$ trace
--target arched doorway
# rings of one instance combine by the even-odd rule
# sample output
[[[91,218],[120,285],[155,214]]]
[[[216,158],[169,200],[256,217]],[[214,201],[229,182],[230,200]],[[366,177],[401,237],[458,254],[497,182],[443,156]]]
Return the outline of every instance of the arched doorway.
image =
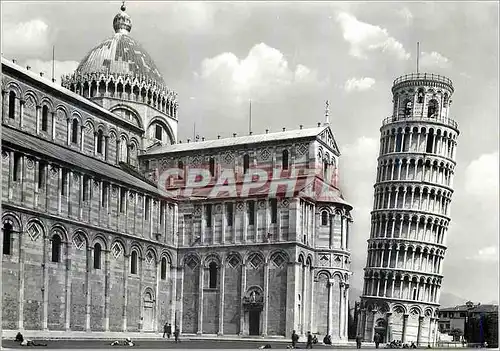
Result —
[[[387,323],[385,319],[381,318],[377,320],[375,326],[375,334],[379,334],[382,338],[381,342],[384,343],[388,342],[387,341]]]
[[[261,313],[263,309],[263,305],[264,301],[261,287],[252,287],[248,289],[246,296],[244,296],[243,301],[245,324],[245,330],[244,334],[251,335],[260,335],[262,330],[261,327]]]
[[[144,295],[143,314],[143,330],[146,331],[153,331],[154,329],[154,302],[153,295],[151,291],[146,291]]]

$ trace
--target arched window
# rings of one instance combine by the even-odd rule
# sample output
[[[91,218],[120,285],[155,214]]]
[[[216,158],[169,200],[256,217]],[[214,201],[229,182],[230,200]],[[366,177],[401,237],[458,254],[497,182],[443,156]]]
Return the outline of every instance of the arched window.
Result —
[[[97,242],[94,246],[94,265],[94,269],[101,269],[101,253],[102,249],[100,244],[98,243]]]
[[[13,228],[11,224],[9,223],[4,223],[3,226],[3,254],[6,255],[11,255],[12,251],[11,243],[12,237]]]
[[[412,109],[412,102],[410,100],[406,100],[405,103],[405,107],[404,105],[405,110],[404,111],[404,115],[405,117],[409,117],[411,115]]]
[[[209,265],[209,288],[214,289],[217,287],[217,265],[215,262],[211,262]]]
[[[323,163],[323,177],[325,181],[328,177],[328,162],[325,160]]]
[[[120,162],[124,162],[127,163],[128,157],[128,149],[127,140],[122,136],[120,139]]]
[[[289,155],[288,150],[284,150],[282,153],[282,169],[284,170],[288,170],[289,166]]]
[[[46,132],[48,128],[48,106],[46,105],[45,104],[42,108],[42,112],[41,127],[42,131],[44,131]]]
[[[401,130],[399,130],[396,135],[396,152],[401,152],[402,150],[402,143],[403,135]]]
[[[161,279],[164,280],[166,279],[167,263],[167,261],[165,257],[164,256],[161,260]]]
[[[9,118],[14,119],[15,117],[15,110],[16,95],[14,91],[10,91],[9,96],[9,110],[8,112]]]
[[[209,170],[212,177],[215,175],[215,160],[212,156],[209,161]]]
[[[321,222],[322,226],[327,226],[328,224],[328,220],[329,218],[328,213],[327,211],[323,211],[321,214],[322,218],[321,216]]]
[[[437,113],[438,108],[438,104],[436,100],[434,99],[433,99],[429,101],[428,108],[428,118],[434,117],[438,117],[434,115]]]
[[[52,262],[60,262],[61,256],[61,238],[58,234],[54,234],[52,238]]]
[[[97,143],[96,147],[98,155],[103,153],[103,140],[104,138],[102,130],[99,130],[97,134]]]
[[[243,170],[244,172],[242,173],[246,174],[249,168],[250,161],[249,159],[249,155],[247,154],[245,154],[243,158]]]
[[[179,159],[178,164],[179,174],[178,179],[183,179],[184,173],[184,166],[182,161],[180,160]]]
[[[418,91],[417,96],[417,102],[421,104],[422,103],[424,102],[424,91],[421,87]]]
[[[155,129],[155,138],[160,141],[162,140],[162,130],[163,130],[160,124],[156,124]]]
[[[428,134],[427,137],[426,152],[429,153],[433,152],[432,149],[433,151],[434,140],[434,136],[433,129],[430,129]]]
[[[77,119],[75,117],[72,122],[72,129],[71,142],[76,144],[77,143],[78,143],[78,129],[79,124]]]
[[[130,265],[131,274],[137,274],[138,258],[137,252],[136,251],[132,251],[131,256],[131,267]]]

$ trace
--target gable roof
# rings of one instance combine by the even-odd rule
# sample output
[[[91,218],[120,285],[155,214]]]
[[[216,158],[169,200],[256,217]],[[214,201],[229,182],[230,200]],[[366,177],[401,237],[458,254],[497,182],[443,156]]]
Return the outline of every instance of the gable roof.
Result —
[[[470,307],[470,308],[466,305],[460,305],[452,307],[442,308],[439,309],[439,312],[465,312],[469,311],[473,313],[489,313],[498,312],[498,305],[487,304],[483,305],[484,304],[480,304]]]
[[[208,149],[222,148],[277,141],[282,141],[294,139],[310,139],[315,138],[319,135],[326,129],[330,129],[329,126],[321,126],[323,127],[318,127],[263,134],[243,136],[203,141],[199,142],[181,143],[170,145],[165,145],[150,149],[146,152],[145,156],[180,152]]]

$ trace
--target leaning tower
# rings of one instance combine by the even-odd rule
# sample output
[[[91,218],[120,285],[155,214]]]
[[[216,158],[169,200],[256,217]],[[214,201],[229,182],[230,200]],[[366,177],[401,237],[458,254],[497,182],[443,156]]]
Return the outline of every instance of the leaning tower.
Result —
[[[418,73],[399,77],[393,83],[393,114],[382,122],[376,182],[374,186],[374,199],[367,259],[364,277],[364,286],[358,318],[357,331],[367,341],[373,341],[376,334],[382,336],[382,342],[400,340],[405,343],[414,342],[423,345],[434,344],[437,334],[437,317],[442,279],[443,260],[446,249],[447,232],[450,221],[450,204],[453,191],[453,182],[457,138],[459,134],[457,123],[449,117],[449,109],[454,88],[450,79],[439,75]]]

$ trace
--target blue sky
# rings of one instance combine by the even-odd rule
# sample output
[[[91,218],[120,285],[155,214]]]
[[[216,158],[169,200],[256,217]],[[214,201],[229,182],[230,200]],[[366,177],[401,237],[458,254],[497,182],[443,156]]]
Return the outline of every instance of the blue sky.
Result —
[[[453,80],[455,88],[450,115],[460,126],[455,186],[451,210],[452,221],[444,267],[444,291],[484,303],[498,300],[498,51],[498,2],[405,2],[401,3],[353,2],[318,2],[314,3],[286,2],[127,2],[127,12],[132,18],[133,26],[131,36],[138,40],[154,59],[168,86],[179,93],[179,136],[182,141],[192,136],[195,122],[197,134],[209,138],[247,133],[248,101],[252,100],[253,133],[315,125],[324,119],[325,100],[329,99],[331,125],[341,150],[340,176],[346,198],[355,206],[352,245],[354,271],[353,286],[361,287],[370,219],[381,121],[391,113],[391,84],[396,77],[416,70],[416,41],[420,42],[420,70],[445,75]],[[71,73],[90,49],[113,34],[112,19],[119,10],[120,2],[2,2],[2,54],[50,75],[52,45],[56,46],[56,74]]]

